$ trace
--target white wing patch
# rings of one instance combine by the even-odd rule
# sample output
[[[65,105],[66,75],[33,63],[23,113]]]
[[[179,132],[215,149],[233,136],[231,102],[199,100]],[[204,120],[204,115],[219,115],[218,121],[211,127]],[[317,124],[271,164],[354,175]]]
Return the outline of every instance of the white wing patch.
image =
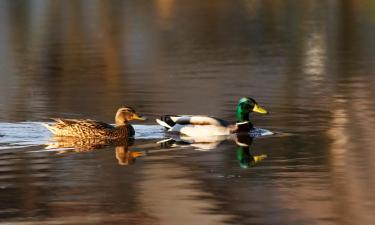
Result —
[[[187,125],[187,124],[198,125],[208,125],[223,126],[227,126],[227,124],[223,121],[212,117],[206,116],[181,116],[177,117],[171,117],[171,118],[174,122],[178,124],[182,124]]]
[[[187,125],[177,124],[171,128],[170,131],[175,132],[179,132],[182,134],[184,134],[192,137],[197,136],[210,136],[225,135],[229,135],[230,133],[229,129],[225,127],[213,125]]]
[[[160,125],[168,129],[169,129],[171,128],[172,127],[163,121],[159,119],[156,119],[156,122]]]

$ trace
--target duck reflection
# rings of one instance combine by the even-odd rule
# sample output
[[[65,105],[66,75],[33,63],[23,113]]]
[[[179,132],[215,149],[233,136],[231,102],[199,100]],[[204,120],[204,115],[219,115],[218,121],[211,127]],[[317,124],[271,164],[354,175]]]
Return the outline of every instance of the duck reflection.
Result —
[[[222,144],[226,142],[231,142],[236,144],[236,157],[238,161],[241,168],[247,168],[255,166],[258,163],[268,157],[264,154],[258,155],[253,155],[251,152],[250,147],[254,139],[251,135],[242,133],[229,136],[220,136],[204,137],[194,138],[186,136],[174,135],[167,139],[158,142],[161,148],[178,148],[191,147],[197,150],[202,151],[206,151],[214,149],[218,147]]]
[[[161,148],[165,148],[186,147],[192,147],[197,150],[204,151],[205,151],[217,148],[218,146],[227,140],[228,140],[228,136],[217,136],[197,137],[193,137],[182,135],[181,135],[175,134],[177,135],[172,135],[169,139],[165,139],[156,143],[160,144]]]
[[[130,151],[128,150],[128,146],[116,146],[115,149],[116,158],[118,162],[118,164],[122,166],[126,165],[130,165],[134,163],[135,163],[136,159],[137,158],[143,155],[143,153],[138,151]]]
[[[114,146],[115,154],[118,164],[122,166],[126,165],[130,165],[136,162],[136,158],[137,158],[143,155],[143,153],[138,151],[130,151],[129,147],[133,145],[134,141],[133,138],[113,140],[103,139],[82,139],[71,137],[54,137],[51,139],[51,143],[48,143],[46,149],[53,150],[57,150],[58,153],[61,154],[68,152],[74,152],[79,153],[92,151],[98,149],[102,149],[106,147]]]
[[[237,134],[235,141],[237,145],[236,153],[237,155],[237,159],[239,163],[241,168],[247,168],[252,167],[259,162],[263,160],[268,156],[264,154],[258,155],[252,155],[250,150],[250,146],[255,138],[248,136],[250,135],[243,134],[239,134],[238,136]]]

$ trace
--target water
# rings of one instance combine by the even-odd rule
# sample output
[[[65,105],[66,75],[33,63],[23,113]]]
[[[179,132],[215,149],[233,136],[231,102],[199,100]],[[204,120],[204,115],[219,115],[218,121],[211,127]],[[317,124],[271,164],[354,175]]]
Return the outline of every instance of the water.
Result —
[[[375,197],[373,193],[375,186],[374,148],[375,118],[374,88],[375,82],[375,4],[371,1],[217,1],[176,1],[172,0],[140,1],[35,1],[10,0],[0,2],[0,221],[9,224],[230,224],[374,224]],[[251,96],[272,113],[266,116],[252,115],[252,121],[257,127],[277,133],[254,138],[230,137],[221,140],[187,140],[167,135],[152,121],[162,114],[208,114],[233,122],[236,102],[241,96]],[[90,118],[113,123],[114,112],[120,105],[129,105],[150,119],[135,126],[137,133],[136,140],[122,143],[93,143],[55,140],[40,124],[52,117]]]

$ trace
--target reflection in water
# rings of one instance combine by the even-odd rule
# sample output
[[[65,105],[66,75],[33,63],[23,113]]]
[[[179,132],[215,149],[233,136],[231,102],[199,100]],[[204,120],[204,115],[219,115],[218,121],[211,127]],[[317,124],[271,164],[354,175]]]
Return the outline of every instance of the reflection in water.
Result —
[[[137,157],[139,157],[143,155],[143,153],[142,152],[130,151],[128,150],[128,146],[116,146],[115,150],[116,152],[116,156],[119,165],[130,165],[134,163]]]
[[[181,1],[171,0],[139,1],[68,1],[2,0],[0,6],[0,120],[7,123],[0,123],[0,220],[5,222],[34,221],[48,224],[72,217],[72,225],[88,217],[91,223],[122,224],[128,222],[134,224],[198,224],[327,224],[331,225],[352,224],[373,225],[375,208],[373,191],[375,187],[375,106],[374,102],[375,70],[375,3],[370,0],[322,1],[198,0]],[[291,136],[257,139],[248,150],[246,146],[235,146],[231,140],[209,142],[187,141],[190,148],[182,148],[177,139],[174,148],[160,149],[155,140],[144,145],[142,151],[148,154],[132,166],[117,166],[114,150],[121,163],[129,163],[127,153],[141,147],[136,143],[128,149],[126,145],[96,145],[105,149],[84,154],[55,154],[42,148],[49,134],[31,123],[19,124],[14,121],[46,121],[49,117],[92,118],[101,121],[112,121],[114,108],[126,102],[153,118],[163,114],[186,113],[193,115],[201,112],[233,122],[233,105],[239,97],[251,95],[268,105],[272,114],[264,118],[255,116],[251,118],[256,125],[273,131],[288,132]],[[269,157],[252,169],[240,169],[239,162],[251,167],[255,155],[262,156],[263,152]],[[151,133],[146,125],[136,136],[137,141]],[[153,127],[155,139],[164,138],[159,127]],[[76,142],[76,149],[86,150],[92,148]],[[214,149],[214,151],[195,151],[191,149]]]
[[[374,174],[375,168],[372,163],[375,158],[372,150],[375,146],[372,136],[375,132],[374,121],[374,112],[369,110],[369,102],[358,100],[349,102],[342,100],[335,101],[332,119],[330,123],[330,129],[327,130],[327,134],[331,141],[329,149],[331,172],[334,178],[332,181],[336,193],[346,197],[337,198],[335,207],[343,212],[343,218],[348,221],[356,222],[361,220],[361,224],[371,224],[374,220],[373,216],[368,214],[359,216],[358,215],[365,210],[375,201],[375,198],[372,192],[368,192],[365,187],[373,187],[375,176]],[[357,85],[353,84],[348,88],[360,88],[354,93],[357,95],[368,95],[368,87],[354,87]],[[342,184],[348,180],[352,181],[342,186]],[[350,92],[346,94],[350,95]]]
[[[46,149],[50,149],[56,150],[60,154],[73,151],[78,153],[79,152],[87,152],[98,149],[102,149],[109,146],[115,146],[115,155],[119,165],[129,165],[133,164],[138,157],[143,156],[143,153],[138,151],[130,151],[128,148],[134,144],[134,138],[122,139],[95,139],[85,138],[85,139],[70,137],[53,137],[52,141],[53,142],[47,145]]]
[[[228,140],[229,136],[221,135],[223,136],[201,136],[193,137],[182,135],[177,135],[179,134],[175,135],[171,135],[171,138],[170,138],[156,142],[159,143],[162,148],[166,148],[187,147],[192,147],[198,150],[205,151],[205,150],[209,150],[217,148],[221,143],[227,140]]]
[[[215,149],[220,145],[225,142],[234,142],[236,145],[236,156],[241,168],[248,168],[253,166],[267,157],[268,156],[264,154],[258,155],[251,155],[250,147],[253,142],[254,138],[252,135],[248,134],[240,133],[242,134],[235,134],[228,136],[219,136],[197,137],[192,137],[181,135],[172,135],[171,138],[156,142],[163,148],[178,148],[193,147],[195,150],[204,151]]]
[[[227,224],[229,220],[233,220],[234,216],[230,214],[212,211],[217,208],[220,202],[215,200],[215,196],[210,192],[197,187],[204,185],[199,180],[195,179],[193,171],[176,163],[169,164],[159,163],[146,164],[142,175],[146,178],[140,184],[140,189],[142,198],[140,198],[140,206],[155,218],[154,223],[158,224],[175,225],[173,224],[189,225],[198,223],[208,225],[216,225]]]
[[[321,32],[317,32],[309,35],[309,39],[307,41],[305,49],[304,66],[304,72],[308,77],[308,78],[312,84],[321,84],[323,81],[324,77],[323,77],[326,73],[326,54],[327,56],[325,43],[322,36]]]
[[[254,140],[255,139],[248,135],[240,134],[236,136],[237,152],[236,150],[237,155],[237,159],[239,162],[241,168],[246,168],[253,167],[253,166],[267,157],[268,156],[264,154],[260,155],[252,155],[250,151],[250,146]]]

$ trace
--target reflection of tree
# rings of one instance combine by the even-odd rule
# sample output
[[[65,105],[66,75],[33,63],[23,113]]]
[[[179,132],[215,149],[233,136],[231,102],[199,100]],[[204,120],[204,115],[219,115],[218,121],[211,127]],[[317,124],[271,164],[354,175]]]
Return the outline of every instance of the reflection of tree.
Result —
[[[34,1],[8,0],[0,3],[1,38],[0,49],[7,61],[0,61],[2,75],[8,77],[12,82],[0,81],[7,88],[2,90],[7,104],[1,105],[2,119],[32,120],[40,116],[60,116],[65,112],[91,115],[95,111],[101,120],[111,120],[113,108],[126,103],[155,114],[162,114],[179,110],[184,113],[232,114],[228,106],[240,95],[256,94],[268,98],[267,103],[275,109],[272,119],[268,118],[263,122],[273,127],[287,127],[294,131],[300,129],[328,129],[326,136],[315,139],[322,147],[314,150],[316,154],[322,154],[330,146],[330,171],[336,179],[332,185],[345,199],[337,204],[336,209],[361,224],[366,217],[353,217],[364,213],[372,191],[365,191],[362,187],[372,187],[374,179],[373,156],[374,142],[373,113],[374,81],[372,77],[374,56],[374,3],[367,4],[360,1],[241,1],[190,1],[186,4],[169,0],[161,0],[148,4],[143,1]],[[282,205],[290,205],[294,199],[296,208],[306,209],[298,212],[307,217],[317,210],[329,208],[320,204],[316,207],[306,204],[306,197],[314,191],[302,185],[287,196]],[[299,151],[295,149],[304,144],[307,139],[295,139],[291,148],[284,148],[282,154],[293,159]],[[36,188],[27,188],[22,193],[29,202],[24,209],[43,191]],[[122,160],[128,151],[118,147],[117,156]],[[241,150],[242,158],[251,159],[250,152]],[[15,191],[7,195],[17,198],[21,195]],[[25,163],[20,170],[27,171],[29,164]],[[88,144],[74,143],[84,149]],[[343,186],[341,180],[349,181]]]
[[[367,63],[375,60],[375,50],[373,42],[375,39],[374,26],[369,29],[369,19],[375,15],[360,13],[370,4],[357,1],[342,1],[340,5],[341,12],[339,16],[337,30],[337,50],[334,56],[337,61],[337,64],[333,72],[335,80],[333,88],[335,90],[331,104],[331,117],[326,135],[331,141],[329,147],[329,165],[332,178],[332,186],[337,196],[346,196],[338,199],[334,205],[335,210],[340,210],[343,220],[351,221],[356,221],[356,223],[371,224],[374,218],[368,214],[369,208],[363,202],[371,199],[373,195],[372,191],[365,191],[367,187],[373,187],[375,179],[373,162],[374,158],[372,153],[375,146],[373,135],[375,131],[373,124],[375,124],[373,113],[374,109],[373,100],[375,95],[373,88],[375,84],[372,76],[374,72],[374,68],[373,63]],[[344,179],[346,185],[341,185]],[[363,180],[361,177],[367,177]]]
[[[299,99],[311,99],[311,104],[319,104],[314,98],[316,94],[332,94],[326,79],[333,67],[357,66],[350,63],[351,54],[345,54],[346,62],[338,62],[327,57],[349,50],[358,58],[373,54],[365,48],[373,40],[362,34],[368,30],[368,23],[358,27],[351,18],[366,19],[355,14],[361,10],[361,5],[351,1],[334,4],[310,2],[306,4],[298,4],[280,1],[241,1],[234,4],[223,1],[192,1],[187,8],[170,0],[162,0],[146,6],[142,3],[115,1],[86,2],[82,1],[67,2],[63,1],[44,2],[32,1],[6,1],[4,13],[0,17],[5,17],[5,32],[10,44],[12,65],[17,68],[16,73],[18,85],[17,93],[8,97],[13,99],[14,104],[9,110],[9,117],[16,118],[43,116],[53,116],[61,112],[69,112],[85,114],[94,111],[107,119],[111,118],[110,109],[126,101],[138,108],[145,108],[150,113],[161,114],[177,108],[183,112],[195,113],[204,111],[210,114],[223,114],[218,106],[225,102],[235,101],[237,97],[228,93],[235,87],[237,95],[249,95],[249,88],[252,93],[261,93],[268,89],[285,95],[276,99],[268,99],[271,106],[274,102],[299,107],[305,103]],[[203,80],[193,79],[196,75],[205,80],[205,88],[193,92],[186,90],[186,86],[200,86]],[[264,82],[264,76],[270,74],[281,82]],[[282,119],[279,123],[292,120],[292,116],[288,119]],[[237,79],[228,79],[234,73]],[[185,99],[182,104],[175,99]],[[328,15],[343,15],[340,17],[332,17]],[[168,106],[171,101],[176,107]],[[155,101],[159,104],[149,104]]]

